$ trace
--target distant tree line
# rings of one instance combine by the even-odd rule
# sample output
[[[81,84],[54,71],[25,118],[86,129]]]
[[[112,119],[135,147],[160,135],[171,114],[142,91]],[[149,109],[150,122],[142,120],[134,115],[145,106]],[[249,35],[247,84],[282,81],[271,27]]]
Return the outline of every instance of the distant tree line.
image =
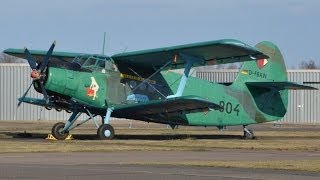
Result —
[[[320,69],[320,65],[318,65],[314,60],[311,60],[307,61],[303,61],[299,64],[298,69]]]

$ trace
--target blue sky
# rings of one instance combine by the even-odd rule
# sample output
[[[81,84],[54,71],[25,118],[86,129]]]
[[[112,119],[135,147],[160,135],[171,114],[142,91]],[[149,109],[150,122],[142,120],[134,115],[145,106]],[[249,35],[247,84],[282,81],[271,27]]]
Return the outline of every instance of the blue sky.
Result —
[[[30,0],[26,1],[20,0],[2,0],[0,8],[0,51],[10,47],[15,48],[22,48],[26,46],[31,49],[48,49],[53,40],[57,41],[56,50],[61,51],[92,53],[102,53],[103,32],[107,32],[107,45],[106,53],[110,55],[121,52],[161,47],[226,38],[238,39],[253,46],[257,43],[264,40],[274,41],[282,51],[289,68],[297,65],[300,61],[313,59],[320,64],[320,34],[320,1],[316,0],[202,0],[195,1],[191,0],[96,0]]]

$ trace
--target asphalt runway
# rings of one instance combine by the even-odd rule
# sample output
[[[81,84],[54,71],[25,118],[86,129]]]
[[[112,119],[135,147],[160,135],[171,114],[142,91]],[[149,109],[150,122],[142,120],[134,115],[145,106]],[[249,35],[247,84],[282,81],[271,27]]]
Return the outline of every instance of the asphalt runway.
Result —
[[[192,160],[245,160],[271,160],[276,159],[283,160],[292,159],[296,160],[303,159],[314,159],[320,157],[320,152],[292,152],[270,151],[232,150],[216,150],[201,152],[189,151],[185,152],[183,151],[135,152],[90,152],[46,153],[6,153],[0,154],[0,179],[151,179],[155,180],[160,179],[173,179],[177,180],[188,179],[274,179],[320,179],[320,173],[315,173],[295,171],[290,171],[263,169],[222,168],[208,167],[181,166],[163,165],[134,165],[134,163],[163,162],[189,161]]]
[[[118,179],[161,180],[165,179],[168,180],[198,180],[221,179],[319,179],[319,174],[282,171],[268,170],[237,169],[233,168],[219,168],[197,167],[171,166],[149,166],[117,165],[112,164],[98,165],[75,165],[71,166],[65,165],[50,165],[46,166],[40,165],[5,165],[1,164],[0,167],[1,179],[66,179],[70,180],[75,179],[77,180],[88,179],[92,180],[97,179]]]
[[[285,151],[230,149],[216,149],[207,151],[145,151],[79,152],[56,152],[52,148],[52,152],[30,153],[0,153],[0,179],[114,179],[150,179],[154,180],[163,179],[175,179],[173,180],[195,179],[199,180],[206,179],[320,179],[320,173],[264,169],[225,168],[209,167],[185,166],[172,165],[179,162],[234,161],[297,160],[315,160],[320,159],[320,151],[308,151],[304,152],[294,151]],[[229,135],[228,131],[223,134],[202,134],[203,130],[216,130],[213,128],[206,128],[180,127],[179,131],[198,130],[198,134],[179,133],[175,134],[140,134],[132,133],[116,134],[115,140],[119,141],[123,140],[130,141],[161,141],[187,139],[212,140],[219,139],[230,140],[234,139],[241,140],[241,127],[228,127],[229,131],[235,130],[239,131],[238,135]],[[2,143],[23,141],[32,142],[47,142],[44,139],[47,135],[46,131],[39,131],[47,128],[49,133],[53,122],[42,123],[38,122],[13,122],[9,121],[0,123],[0,137]],[[279,131],[280,133],[301,131],[306,132],[319,132],[320,126],[274,126],[270,124],[250,126],[258,133],[260,131],[269,132]],[[80,128],[79,133],[74,136],[80,143],[97,139],[96,134],[88,134],[92,128],[91,124]],[[131,124],[139,130],[151,128],[156,129],[165,129],[163,125],[140,123]],[[320,136],[288,136],[282,135],[280,138],[291,141],[292,138],[309,140]],[[122,130],[129,130],[127,121],[116,122],[116,127]],[[277,139],[280,137],[274,136],[263,136],[263,140]],[[154,163],[171,164],[171,165],[157,165]]]

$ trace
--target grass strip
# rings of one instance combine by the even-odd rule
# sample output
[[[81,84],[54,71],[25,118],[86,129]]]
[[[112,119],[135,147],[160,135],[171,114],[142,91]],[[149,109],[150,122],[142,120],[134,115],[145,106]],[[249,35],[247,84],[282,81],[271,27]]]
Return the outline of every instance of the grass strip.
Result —
[[[245,140],[233,139],[219,140],[185,139],[163,140],[113,140],[109,141],[93,140],[82,140],[60,141],[40,140],[42,139],[34,140],[25,140],[21,139],[13,141],[9,139],[3,140],[0,139],[0,153],[15,152],[95,152],[106,151],[110,152],[125,151],[210,151],[216,149],[235,149],[258,150],[288,151],[297,151],[316,152],[320,150],[320,142],[318,139],[278,140],[273,139],[271,140]]]

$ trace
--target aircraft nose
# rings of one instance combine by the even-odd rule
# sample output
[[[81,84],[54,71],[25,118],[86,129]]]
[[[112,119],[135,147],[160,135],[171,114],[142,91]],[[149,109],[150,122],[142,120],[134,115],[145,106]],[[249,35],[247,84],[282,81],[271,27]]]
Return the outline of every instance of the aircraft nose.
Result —
[[[34,79],[39,79],[40,77],[40,73],[36,70],[32,70],[31,74],[31,78]]]

